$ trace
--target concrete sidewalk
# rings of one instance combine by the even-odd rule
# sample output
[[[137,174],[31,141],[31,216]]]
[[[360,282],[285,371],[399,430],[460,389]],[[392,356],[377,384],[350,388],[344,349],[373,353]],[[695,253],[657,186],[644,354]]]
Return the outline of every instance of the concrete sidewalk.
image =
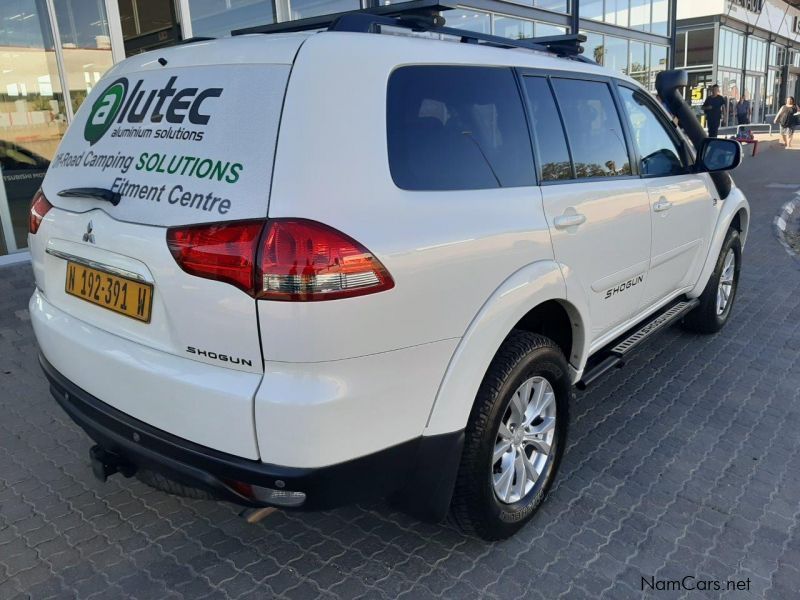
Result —
[[[769,146],[736,171],[736,180],[749,196],[753,210],[738,299],[729,325],[717,336],[695,336],[673,327],[633,357],[626,368],[608,375],[574,402],[569,446],[556,487],[532,523],[511,540],[492,544],[464,537],[450,527],[422,524],[379,503],[314,514],[278,512],[256,525],[248,525],[229,504],[175,498],[117,476],[102,484],[93,479],[86,456],[91,443],[55,404],[36,362],[36,348],[26,310],[33,279],[28,264],[0,270],[0,598],[387,598],[612,598],[639,598],[654,585],[674,580],[736,582],[747,587],[724,598],[796,598],[800,581],[800,269],[773,236],[773,218],[799,185],[800,153]],[[661,593],[665,598],[719,597],[719,592]]]

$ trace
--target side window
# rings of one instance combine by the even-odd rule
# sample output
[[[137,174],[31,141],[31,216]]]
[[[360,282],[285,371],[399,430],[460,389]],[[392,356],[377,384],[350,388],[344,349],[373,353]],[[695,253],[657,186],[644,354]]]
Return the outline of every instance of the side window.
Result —
[[[576,173],[577,178],[632,175],[622,126],[608,85],[603,82],[553,78],[553,83],[560,109],[563,116]]]
[[[643,175],[654,176],[665,176],[683,174],[685,170],[680,151],[678,147],[650,106],[646,98],[642,98],[642,93],[625,87],[620,87],[619,91],[628,115],[631,127],[631,131],[637,147],[640,158],[640,171]]]
[[[444,66],[410,66],[397,69],[390,76],[387,93],[387,135],[390,170],[396,186],[408,190],[461,190],[535,185],[532,150],[521,97],[512,70],[507,68]]]
[[[572,179],[573,173],[565,136],[553,95],[546,79],[542,77],[525,77],[524,81],[528,99],[530,117],[536,140],[537,156],[541,165],[541,177],[543,181],[549,181],[567,179]]]

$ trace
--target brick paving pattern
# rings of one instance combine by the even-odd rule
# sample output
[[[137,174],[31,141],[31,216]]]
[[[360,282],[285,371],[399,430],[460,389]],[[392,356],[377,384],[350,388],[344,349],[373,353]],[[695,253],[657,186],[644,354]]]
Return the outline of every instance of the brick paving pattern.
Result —
[[[642,597],[641,577],[669,580],[691,575],[704,580],[751,579],[750,590],[726,594],[725,598],[795,598],[800,587],[800,415],[800,304],[798,267],[773,236],[772,221],[792,190],[766,188],[767,181],[796,182],[796,169],[775,149],[767,149],[741,167],[737,178],[753,204],[753,220],[735,312],[727,328],[718,336],[700,337],[673,328],[646,346],[629,364],[577,398],[568,450],[557,485],[533,522],[513,539],[495,545],[464,537],[450,527],[420,523],[379,503],[314,514],[276,513],[257,525],[248,525],[229,504],[174,498],[117,475],[104,485],[93,479],[86,456],[91,443],[52,400],[36,361],[36,348],[26,308],[33,284],[29,265],[0,268],[0,598],[166,598],[321,598],[613,598]],[[651,592],[654,597],[719,597],[719,592]]]

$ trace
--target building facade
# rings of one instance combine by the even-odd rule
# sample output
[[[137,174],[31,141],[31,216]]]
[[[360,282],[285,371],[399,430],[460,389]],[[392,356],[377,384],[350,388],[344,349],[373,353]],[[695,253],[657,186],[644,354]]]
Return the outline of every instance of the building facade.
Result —
[[[687,97],[699,112],[710,85],[718,84],[727,100],[728,109],[722,126],[735,126],[739,121],[738,114],[745,115],[749,112],[749,123],[770,123],[787,96],[800,97],[800,0],[682,0],[677,7],[677,33],[675,47],[675,67],[688,69],[690,75]]]
[[[26,259],[28,206],[73,115],[105,71],[128,55],[175,44],[190,37],[221,37],[238,28],[353,10],[388,2],[384,0],[3,0],[0,4],[0,242],[0,264]],[[584,54],[600,63],[630,75],[652,89],[657,72],[668,67],[676,13],[674,0],[466,0],[458,9],[444,12],[449,26],[516,38],[564,34],[577,30],[588,36]]]

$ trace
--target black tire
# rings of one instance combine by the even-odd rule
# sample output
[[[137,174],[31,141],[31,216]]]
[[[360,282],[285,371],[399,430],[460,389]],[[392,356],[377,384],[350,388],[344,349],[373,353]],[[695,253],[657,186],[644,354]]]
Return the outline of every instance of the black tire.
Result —
[[[719,254],[714,270],[703,292],[699,298],[700,304],[683,318],[682,324],[685,329],[693,332],[707,334],[716,333],[725,325],[729,318],[737,292],[741,263],[742,250],[739,232],[732,227],[728,232]],[[720,315],[717,310],[717,293],[724,266],[725,259],[729,251],[733,252],[735,259],[733,282],[729,298],[725,307]]]
[[[481,384],[466,427],[464,447],[451,506],[451,515],[456,525],[466,533],[475,534],[486,540],[499,540],[511,536],[529,521],[544,499],[555,476],[566,444],[569,399],[572,393],[566,360],[560,348],[551,340],[541,335],[515,330],[506,339],[495,356]],[[512,395],[528,379],[536,376],[545,378],[553,389],[556,409],[555,434],[544,466],[532,489],[516,502],[508,504],[500,501],[494,490],[492,457],[501,421],[509,408]]]
[[[181,483],[171,479],[157,472],[145,469],[141,469],[136,471],[136,478],[146,485],[155,489],[172,495],[194,499],[207,500],[212,500],[215,498],[208,492],[198,488],[187,486]]]

